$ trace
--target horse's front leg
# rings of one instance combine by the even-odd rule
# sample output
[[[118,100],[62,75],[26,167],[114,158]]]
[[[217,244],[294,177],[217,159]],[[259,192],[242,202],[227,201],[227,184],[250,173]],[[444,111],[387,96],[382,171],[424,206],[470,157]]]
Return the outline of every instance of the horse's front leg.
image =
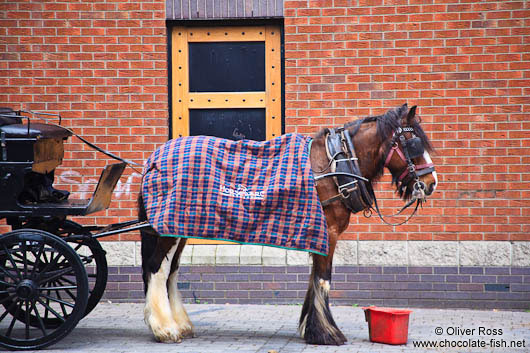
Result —
[[[168,343],[173,342],[180,342],[182,338],[182,333],[177,323],[173,317],[168,295],[167,284],[171,268],[172,260],[178,246],[178,240],[170,237],[156,237],[156,246],[151,254],[146,250],[153,247],[147,243],[154,241],[153,236],[145,233],[149,233],[142,231],[142,263],[146,292],[146,304],[144,310],[144,318],[146,323],[153,333],[157,341]]]
[[[177,272],[179,265],[180,257],[186,244],[186,238],[181,238],[179,242],[178,247],[173,258],[168,284],[169,299],[172,316],[179,327],[182,337],[186,338],[189,337],[193,337],[193,326],[185,309],[182,303],[182,299],[178,287],[178,272]]]
[[[313,266],[308,289],[303,306],[299,324],[299,329],[300,333],[307,343],[311,344],[334,345],[341,345],[347,341],[345,337],[337,326],[332,316],[329,306],[329,294],[331,282],[332,264],[333,255],[336,242],[330,241],[329,256],[313,255]]]

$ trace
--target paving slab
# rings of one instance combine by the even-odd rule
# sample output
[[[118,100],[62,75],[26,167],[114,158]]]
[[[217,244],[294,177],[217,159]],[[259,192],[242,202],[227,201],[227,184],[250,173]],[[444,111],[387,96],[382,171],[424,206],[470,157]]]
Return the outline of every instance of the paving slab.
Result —
[[[101,302],[96,309],[79,323],[72,333],[58,343],[49,348],[48,352],[175,352],[200,353],[267,352],[274,350],[280,353],[343,352],[530,352],[530,312],[421,309],[414,309],[410,317],[408,344],[395,346],[369,342],[367,325],[362,308],[348,306],[333,306],[332,311],[338,325],[349,341],[344,346],[318,346],[305,344],[297,333],[297,321],[302,306],[296,305],[228,305],[194,304],[185,305],[195,326],[196,338],[182,340],[179,344],[156,343],[143,321],[143,304]],[[447,346],[438,348],[414,347],[421,342],[439,342]],[[489,346],[482,348],[470,348],[469,345],[483,341]],[[511,340],[523,344],[523,339],[525,347],[509,347]],[[508,347],[491,347],[491,345],[502,345],[505,341]]]

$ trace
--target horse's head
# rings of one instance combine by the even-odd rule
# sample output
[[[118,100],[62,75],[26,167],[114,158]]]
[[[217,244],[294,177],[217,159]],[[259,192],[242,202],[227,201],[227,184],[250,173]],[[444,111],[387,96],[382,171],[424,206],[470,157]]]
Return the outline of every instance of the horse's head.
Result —
[[[416,116],[416,105],[409,109],[405,103],[404,105],[384,115],[384,119],[391,120],[386,122],[393,126],[393,132],[387,135],[386,139],[382,144],[379,152],[385,167],[389,169],[392,175],[392,180],[396,187],[397,191],[402,198],[408,199],[412,196],[417,199],[424,199],[433,193],[437,185],[437,177],[433,163],[431,158],[428,152],[433,150],[432,146],[420,125],[420,121]]]
[[[375,208],[380,215],[371,184],[382,177],[385,167],[389,169],[397,192],[404,200],[411,199],[398,214],[417,200],[417,206],[435,191],[437,178],[429,152],[433,150],[432,146],[420,125],[420,121],[416,116],[416,105],[410,109],[405,104],[382,115],[369,117],[348,123],[343,128],[325,129],[316,135],[314,142],[315,150],[311,157],[313,172],[317,173],[315,181],[327,180],[316,185],[324,207],[341,200],[346,208],[352,213],[374,209],[371,204],[375,204]]]
[[[392,182],[396,187],[397,193],[404,199],[413,198],[423,200],[434,192],[437,184],[437,176],[429,152],[433,150],[432,146],[420,125],[420,121],[416,115],[416,105],[409,109],[406,104],[388,111],[384,115],[368,117],[360,121],[350,123],[346,125],[351,135],[355,137],[354,141],[355,149],[359,158],[359,164],[362,175],[373,181],[377,181],[383,174],[385,166],[392,173]]]

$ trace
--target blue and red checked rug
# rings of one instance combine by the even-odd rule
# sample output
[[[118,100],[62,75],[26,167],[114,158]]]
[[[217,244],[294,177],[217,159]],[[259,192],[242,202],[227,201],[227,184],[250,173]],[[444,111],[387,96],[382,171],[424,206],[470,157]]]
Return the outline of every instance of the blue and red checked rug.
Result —
[[[216,239],[243,243],[265,245],[312,252],[324,255],[328,254],[328,237],[325,217],[316,192],[308,154],[310,138],[297,134],[286,134],[272,140],[260,142],[247,140],[235,141],[205,136],[194,136],[170,140],[152,154],[146,163],[142,186],[142,193],[148,220],[154,229],[163,236]]]

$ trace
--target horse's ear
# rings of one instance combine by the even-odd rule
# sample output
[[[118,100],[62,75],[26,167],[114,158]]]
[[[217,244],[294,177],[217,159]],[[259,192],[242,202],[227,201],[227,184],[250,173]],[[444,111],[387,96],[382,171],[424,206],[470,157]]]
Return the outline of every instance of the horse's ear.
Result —
[[[411,107],[408,113],[407,117],[407,121],[409,125],[412,124],[415,117],[416,113],[417,106],[415,105],[412,107]]]

